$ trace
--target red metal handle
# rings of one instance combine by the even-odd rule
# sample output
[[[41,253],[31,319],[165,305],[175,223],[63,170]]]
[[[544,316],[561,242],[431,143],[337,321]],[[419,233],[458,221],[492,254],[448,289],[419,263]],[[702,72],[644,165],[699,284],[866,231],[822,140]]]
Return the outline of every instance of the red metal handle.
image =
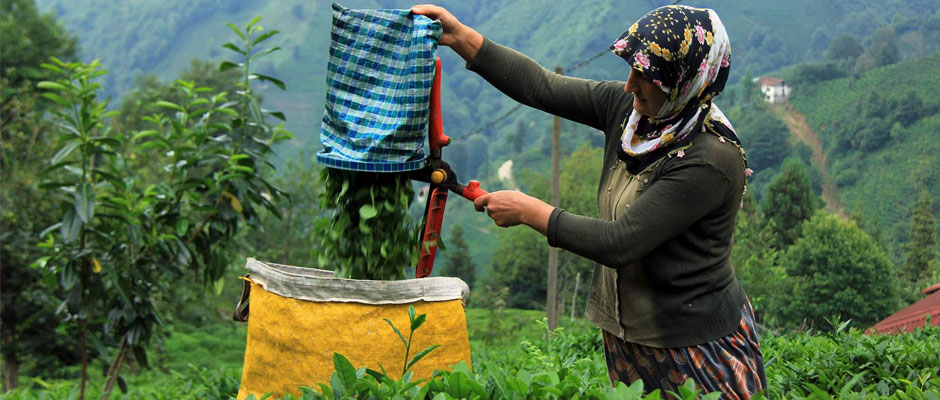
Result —
[[[480,188],[480,183],[472,179],[467,185],[460,188],[461,189],[459,193],[461,196],[471,201],[473,201],[477,198],[483,195],[488,194],[488,192]]]
[[[450,144],[451,138],[443,134],[441,108],[441,74],[442,70],[440,58],[436,58],[435,73],[430,96],[429,115],[429,145],[432,152],[432,157],[434,151]]]
[[[436,187],[428,196],[428,202],[425,220],[426,220],[423,234],[420,241],[419,258],[415,273],[417,279],[429,276],[431,273],[438,246],[437,241],[440,236],[443,218],[448,194],[447,190],[441,187]]]

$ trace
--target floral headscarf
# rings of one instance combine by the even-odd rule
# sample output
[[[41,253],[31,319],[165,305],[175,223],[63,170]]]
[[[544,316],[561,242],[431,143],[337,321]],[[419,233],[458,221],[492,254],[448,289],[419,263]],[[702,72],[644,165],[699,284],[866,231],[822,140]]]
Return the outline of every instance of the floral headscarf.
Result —
[[[723,25],[714,10],[681,6],[663,6],[652,11],[633,24],[609,47],[612,51],[651,80],[667,95],[667,100],[654,118],[644,117],[635,110],[626,118],[621,146],[617,153],[633,174],[643,170],[654,162],[671,153],[680,152],[689,145],[695,133],[710,129],[716,134],[731,140],[740,147],[740,141],[727,119],[712,101],[723,89],[728,78],[731,56],[730,43]],[[640,126],[644,118],[646,123]]]

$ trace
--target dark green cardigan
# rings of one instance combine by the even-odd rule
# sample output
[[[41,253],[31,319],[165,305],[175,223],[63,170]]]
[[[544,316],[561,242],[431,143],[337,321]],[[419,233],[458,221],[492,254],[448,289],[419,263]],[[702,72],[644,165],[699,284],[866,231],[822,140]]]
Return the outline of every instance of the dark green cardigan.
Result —
[[[524,104],[603,131],[606,137],[599,198],[610,181],[632,182],[635,189],[628,208],[613,215],[601,209],[601,219],[582,217],[555,208],[548,225],[548,243],[597,262],[588,308],[588,318],[604,329],[628,341],[656,347],[684,347],[715,340],[733,332],[739,323],[745,296],[730,262],[732,236],[745,182],[743,157],[736,145],[713,134],[697,134],[689,147],[655,163],[635,178],[612,180],[611,173],[626,173],[615,154],[623,131],[622,124],[632,108],[632,95],[624,92],[624,82],[600,82],[557,75],[517,52],[485,39],[483,45],[468,67],[506,94]]]

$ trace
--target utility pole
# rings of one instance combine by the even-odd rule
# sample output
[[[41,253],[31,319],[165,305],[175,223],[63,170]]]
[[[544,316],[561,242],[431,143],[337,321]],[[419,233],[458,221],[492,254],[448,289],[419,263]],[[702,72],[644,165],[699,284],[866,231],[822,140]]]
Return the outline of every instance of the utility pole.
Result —
[[[557,326],[558,321],[557,292],[557,282],[559,258],[559,249],[552,246],[549,250],[549,263],[547,297],[546,303],[549,329],[554,330]],[[558,207],[560,203],[560,190],[559,186],[560,174],[560,139],[561,119],[557,116],[553,116],[552,145],[552,172],[551,195],[551,206]],[[560,75],[563,71],[562,66],[557,66],[555,72]]]

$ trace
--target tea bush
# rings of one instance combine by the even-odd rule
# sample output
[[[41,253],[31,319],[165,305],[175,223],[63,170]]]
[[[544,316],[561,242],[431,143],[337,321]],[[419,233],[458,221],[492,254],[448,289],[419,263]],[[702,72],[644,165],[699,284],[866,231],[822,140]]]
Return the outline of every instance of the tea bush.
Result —
[[[484,344],[473,327],[486,324],[489,316],[485,311],[470,309],[468,313],[473,357],[472,366],[456,366],[453,371],[439,372],[427,383],[418,384],[410,378],[394,381],[347,365],[343,393],[359,393],[356,398],[388,399],[398,395],[406,399],[490,398],[495,399],[634,399],[659,397],[644,394],[641,385],[611,387],[608,381],[599,331],[583,321],[576,321],[549,335],[545,334],[544,322],[526,323],[523,329],[501,334],[522,342],[512,344]],[[857,399],[861,398],[940,399],[940,327],[933,327],[902,335],[868,335],[842,324],[835,332],[824,334],[813,332],[762,335],[761,340],[769,386],[765,397],[773,399]],[[222,369],[180,365],[194,358],[174,352],[189,352],[204,332],[183,326],[166,341],[166,356],[155,358],[169,361],[167,371],[151,370],[128,376],[128,391],[112,394],[119,399],[225,399],[234,398],[240,377],[239,371],[226,367]],[[62,399],[77,398],[77,380],[49,382],[34,379],[30,388],[17,389],[0,397],[4,399]],[[231,343],[216,342],[217,349],[233,349],[244,343],[243,329],[232,335],[226,328],[213,330],[205,336],[226,335]],[[332,381],[326,388],[304,389],[301,399],[331,398],[326,392],[336,393],[332,386],[341,381]],[[537,315],[529,311],[507,309],[501,311],[510,318]],[[693,398],[693,387],[688,386],[678,398]],[[99,373],[92,376],[92,389],[104,379]]]

